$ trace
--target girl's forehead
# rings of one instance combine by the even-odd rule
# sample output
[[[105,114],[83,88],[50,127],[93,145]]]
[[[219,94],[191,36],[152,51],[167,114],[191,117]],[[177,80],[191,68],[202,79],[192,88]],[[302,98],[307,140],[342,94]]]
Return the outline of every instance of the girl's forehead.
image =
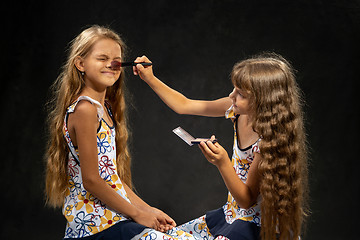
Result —
[[[244,92],[244,89],[240,88],[242,87],[234,86],[235,90],[240,92]]]
[[[121,48],[119,44],[115,41],[111,39],[101,39],[97,41],[96,41],[92,47],[92,53],[96,55],[104,55],[102,54],[109,55],[117,55],[121,56]]]
[[[249,90],[245,89],[240,87],[234,86],[234,89],[238,92],[243,95],[247,95],[251,93]]]

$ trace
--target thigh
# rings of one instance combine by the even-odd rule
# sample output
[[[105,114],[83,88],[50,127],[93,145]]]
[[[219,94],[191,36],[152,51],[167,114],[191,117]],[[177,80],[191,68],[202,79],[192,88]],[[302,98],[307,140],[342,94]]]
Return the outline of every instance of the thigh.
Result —
[[[176,228],[183,231],[189,233],[195,237],[195,239],[212,240],[214,239],[209,230],[206,223],[205,219],[205,215],[203,216],[188,222]]]

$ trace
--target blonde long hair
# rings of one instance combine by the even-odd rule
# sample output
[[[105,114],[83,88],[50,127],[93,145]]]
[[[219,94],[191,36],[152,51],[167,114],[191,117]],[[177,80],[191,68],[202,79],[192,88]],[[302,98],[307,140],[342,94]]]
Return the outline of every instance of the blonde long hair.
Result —
[[[68,60],[64,65],[60,74],[52,86],[53,97],[47,105],[49,109],[48,121],[49,141],[46,156],[45,154],[46,166],[46,183],[45,189],[47,200],[47,204],[54,207],[58,207],[62,205],[64,200],[66,188],[68,187],[67,176],[68,148],[63,136],[62,130],[67,107],[69,107],[77,98],[81,92],[84,86],[84,81],[79,71],[75,66],[75,60],[77,56],[85,57],[91,50],[93,45],[100,39],[112,39],[120,45],[121,49],[122,59],[124,59],[125,44],[117,33],[105,27],[94,25],[84,30],[70,43]],[[122,71],[119,78],[114,85],[108,88],[106,92],[106,100],[111,106],[113,113],[114,123],[116,131],[116,161],[119,177],[132,189],[131,170],[130,171],[131,160],[127,143],[129,134],[127,126],[125,99],[124,72]]]
[[[261,177],[260,192],[262,197],[261,210],[261,236],[262,240],[275,239],[278,232],[281,240],[286,239],[297,239],[301,232],[304,219],[307,214],[307,159],[306,140],[303,121],[302,103],[300,91],[295,80],[294,72],[290,64],[281,56],[274,54],[264,54],[235,64],[231,76],[232,81],[235,86],[246,91],[249,95],[250,107],[254,113],[253,120],[253,128],[262,139],[260,143],[260,153],[262,158],[258,169]]]

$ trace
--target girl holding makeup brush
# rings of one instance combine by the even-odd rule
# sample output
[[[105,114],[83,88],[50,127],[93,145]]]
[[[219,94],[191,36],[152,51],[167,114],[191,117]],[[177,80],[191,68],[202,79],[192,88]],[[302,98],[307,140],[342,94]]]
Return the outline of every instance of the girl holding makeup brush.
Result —
[[[234,143],[231,161],[226,151],[218,142],[212,143],[214,136],[208,141],[200,143],[199,147],[208,161],[217,167],[229,191],[227,202],[222,208],[206,213],[206,215],[182,225],[177,228],[192,233],[196,238],[213,239],[229,239],[233,240],[242,239],[299,239],[306,211],[307,163],[303,117],[301,106],[300,91],[298,87],[290,64],[280,56],[273,54],[266,54],[236,63],[231,74],[231,78],[234,88],[229,96],[212,101],[193,100],[170,88],[154,76],[151,67],[144,68],[141,64],[133,68],[134,74],[140,76],[171,109],[180,114],[198,115],[212,117],[224,116],[232,120],[234,124]],[[136,62],[150,61],[144,56],[136,59]]]
[[[160,210],[149,206],[133,192],[132,187],[130,164],[131,160],[127,146],[128,132],[126,121],[126,109],[124,91],[124,72],[118,67],[114,67],[114,61],[120,62],[124,57],[124,44],[120,37],[110,29],[98,26],[93,26],[81,32],[71,43],[68,60],[53,87],[54,93],[54,99],[49,104],[51,111],[48,118],[49,125],[50,139],[46,157],[46,189],[47,203],[55,207],[62,206],[64,215],[67,221],[65,239],[126,239],[139,238],[144,235],[172,237],[163,233],[176,227],[176,222]],[[174,237],[181,239],[193,239],[190,234],[174,232]]]

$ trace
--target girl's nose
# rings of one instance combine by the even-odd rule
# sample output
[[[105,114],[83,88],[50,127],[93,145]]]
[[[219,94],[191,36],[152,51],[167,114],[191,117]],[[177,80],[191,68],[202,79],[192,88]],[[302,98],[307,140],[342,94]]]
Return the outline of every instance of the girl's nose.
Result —
[[[111,61],[107,61],[109,62],[106,62],[106,68],[112,68]]]
[[[235,87],[233,90],[229,95],[230,98],[233,98],[235,91]]]

